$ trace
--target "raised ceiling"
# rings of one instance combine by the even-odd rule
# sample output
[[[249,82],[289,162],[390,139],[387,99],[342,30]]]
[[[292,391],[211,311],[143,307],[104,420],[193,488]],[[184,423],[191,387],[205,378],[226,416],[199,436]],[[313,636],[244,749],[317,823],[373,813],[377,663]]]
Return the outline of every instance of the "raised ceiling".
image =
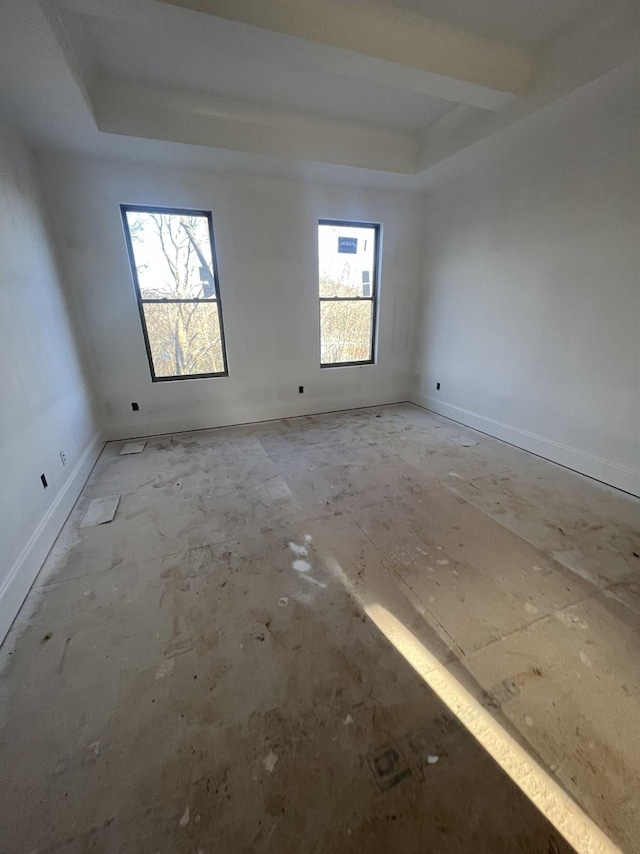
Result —
[[[634,58],[640,27],[639,6],[629,0],[431,0],[186,0],[3,0],[0,16],[0,106],[4,117],[24,131],[34,146],[104,156],[140,158],[267,171],[299,172],[309,164],[327,165],[339,181],[346,170],[358,170],[364,181],[389,186],[412,187],[436,164]]]
[[[450,102],[418,92],[406,91],[400,99],[397,89],[389,85],[370,83],[366,78],[346,80],[340,74],[312,61],[302,50],[291,56],[269,32],[256,39],[253,28],[210,17],[191,15],[177,15],[172,27],[155,27],[152,33],[142,27],[132,28],[122,21],[80,16],[74,23],[78,30],[82,27],[93,60],[101,75],[138,81],[169,89],[179,89],[314,115],[334,118],[401,131],[420,129],[444,115],[453,106]],[[153,43],[153,51],[140,49],[146,38]]]
[[[492,0],[488,3],[477,0],[381,0],[387,4],[404,11],[416,12],[430,18],[474,33],[481,36],[528,49],[535,49],[549,43],[564,28],[578,21],[581,17],[603,5],[602,0]]]

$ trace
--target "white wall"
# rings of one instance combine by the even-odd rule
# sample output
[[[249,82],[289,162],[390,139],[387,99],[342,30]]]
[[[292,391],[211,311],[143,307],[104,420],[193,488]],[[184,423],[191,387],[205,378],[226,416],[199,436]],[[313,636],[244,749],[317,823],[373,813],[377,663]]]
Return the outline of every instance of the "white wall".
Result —
[[[461,172],[427,199],[423,306],[420,316],[413,399],[429,408],[626,490],[640,494],[640,89],[632,69],[586,88],[470,153]]]
[[[258,420],[407,399],[409,392],[412,318],[420,265],[421,199],[411,194],[316,185],[300,182],[161,167],[111,163],[48,155],[40,159],[40,170],[63,266],[86,341],[92,380],[102,407],[101,415],[109,437],[123,437]],[[230,377],[159,383],[151,382],[118,211],[120,202],[195,208],[212,211],[217,254]],[[322,216],[382,222],[383,248],[378,357],[376,366],[319,369],[317,222]],[[131,412],[132,401],[140,403],[140,413]]]
[[[0,493],[0,641],[8,629],[79,492],[99,450],[89,396],[73,338],[47,228],[40,206],[30,155],[19,139],[8,129],[0,126],[0,353],[2,357],[0,423],[0,469],[3,477]],[[49,485],[45,491],[39,478],[44,472]],[[66,453],[66,466],[62,466],[59,451]]]

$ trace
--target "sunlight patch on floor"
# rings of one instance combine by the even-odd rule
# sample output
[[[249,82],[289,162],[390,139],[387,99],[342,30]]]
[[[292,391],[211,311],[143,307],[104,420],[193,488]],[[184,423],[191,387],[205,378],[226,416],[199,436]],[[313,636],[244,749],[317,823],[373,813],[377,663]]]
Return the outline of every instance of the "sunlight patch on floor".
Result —
[[[375,602],[364,606],[366,614],[397,650],[524,793],[574,848],[578,854],[622,854],[620,850],[600,829],[562,788],[460,683],[408,628],[382,605]]]
[[[624,854],[558,783],[504,728],[450,672],[446,666],[386,607],[379,602],[381,590],[371,591],[366,596],[363,589],[357,589],[337,560],[331,555],[324,555],[324,564],[343,585],[351,597],[356,600],[379,630],[497,763],[575,850],[579,854]]]

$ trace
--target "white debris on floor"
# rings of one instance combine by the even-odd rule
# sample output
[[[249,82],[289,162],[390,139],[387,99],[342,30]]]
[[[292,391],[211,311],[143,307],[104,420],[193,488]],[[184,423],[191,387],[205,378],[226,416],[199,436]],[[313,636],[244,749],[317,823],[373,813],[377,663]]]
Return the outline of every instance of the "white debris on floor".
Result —
[[[90,503],[80,524],[80,528],[95,526],[111,522],[115,515],[121,496],[118,494],[110,497],[93,499]]]
[[[472,447],[479,444],[477,440],[467,437],[450,437],[450,441],[462,447]]]
[[[138,454],[143,452],[145,448],[146,444],[146,440],[144,441],[139,441],[126,443],[121,450],[119,455],[125,455]]]

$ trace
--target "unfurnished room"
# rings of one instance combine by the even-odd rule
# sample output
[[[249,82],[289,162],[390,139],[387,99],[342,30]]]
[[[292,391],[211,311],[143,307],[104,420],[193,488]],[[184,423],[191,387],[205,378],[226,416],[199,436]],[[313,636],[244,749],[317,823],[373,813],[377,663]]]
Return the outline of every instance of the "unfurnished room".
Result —
[[[1,0],[0,19],[0,854],[640,854],[640,4],[629,0]]]

